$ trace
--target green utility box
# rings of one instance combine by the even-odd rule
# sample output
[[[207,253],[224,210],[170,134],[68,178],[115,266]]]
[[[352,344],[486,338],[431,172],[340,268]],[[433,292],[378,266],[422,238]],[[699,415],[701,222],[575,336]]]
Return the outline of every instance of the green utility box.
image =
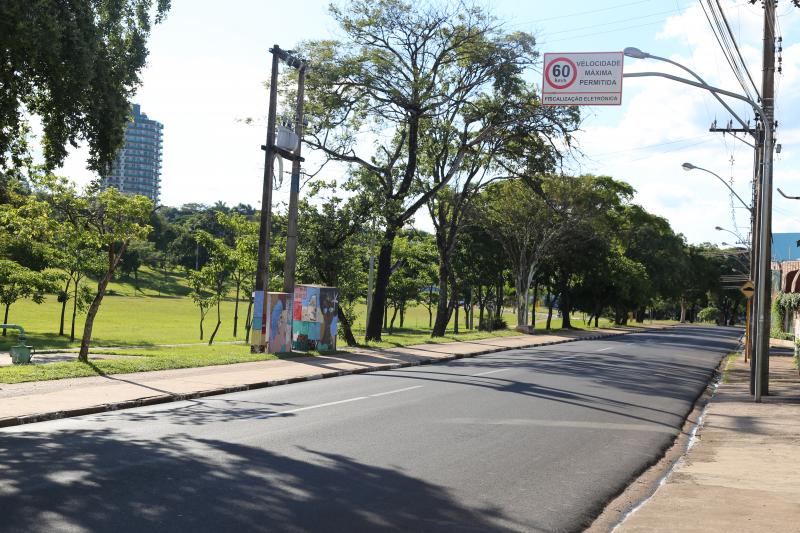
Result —
[[[0,324],[0,328],[5,329],[16,329],[20,331],[18,338],[19,344],[10,347],[10,353],[13,364],[30,364],[34,350],[33,347],[25,344],[26,337],[23,327],[15,324]]]

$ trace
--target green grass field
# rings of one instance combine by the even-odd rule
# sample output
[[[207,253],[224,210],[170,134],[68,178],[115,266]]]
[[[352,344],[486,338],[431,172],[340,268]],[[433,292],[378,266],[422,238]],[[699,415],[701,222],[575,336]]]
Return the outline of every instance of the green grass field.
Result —
[[[0,367],[0,382],[5,383],[203,366],[272,359],[277,356],[268,354],[251,354],[244,338],[247,302],[240,302],[238,336],[233,338],[234,303],[231,298],[222,303],[222,323],[215,339],[219,343],[208,347],[206,342],[214,327],[216,315],[212,310],[205,322],[205,342],[199,339],[199,312],[189,297],[183,277],[176,273],[163,274],[144,269],[139,276],[141,290],[137,290],[130,281],[112,283],[95,321],[92,344],[94,352],[133,356],[125,359],[96,360],[89,363],[63,362],[41,365]],[[415,306],[407,311],[403,328],[399,328],[399,316],[393,332],[385,331],[381,342],[363,343],[364,346],[385,348],[430,342],[437,343],[515,335],[516,316],[509,310],[503,316],[511,329],[491,332],[470,331],[466,328],[463,310],[459,315],[459,333],[455,334],[452,319],[446,336],[434,339],[430,337],[428,310],[423,306]],[[76,324],[76,342],[70,342],[68,337],[58,335],[60,305],[53,294],[39,305],[29,301],[19,301],[12,306],[8,321],[26,327],[27,343],[39,350],[78,348],[85,314],[79,314]],[[363,342],[366,308],[361,304],[356,307],[357,318],[353,326],[358,341]],[[8,335],[0,338],[0,351],[7,351],[10,346],[17,343],[16,331],[9,330]],[[537,330],[545,330],[544,310],[540,309]],[[582,328],[587,327],[578,315],[573,315],[573,327]],[[561,319],[554,316],[552,326],[554,330],[562,328]],[[69,332],[70,310],[68,306],[64,329]],[[600,327],[608,326],[609,322],[601,319]]]

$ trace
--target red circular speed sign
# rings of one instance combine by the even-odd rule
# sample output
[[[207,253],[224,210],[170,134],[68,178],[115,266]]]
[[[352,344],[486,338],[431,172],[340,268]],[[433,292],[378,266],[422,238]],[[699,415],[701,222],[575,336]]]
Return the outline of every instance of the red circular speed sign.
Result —
[[[564,89],[572,85],[576,79],[577,75],[577,69],[575,63],[566,57],[558,57],[549,62],[545,67],[545,77],[548,83],[555,89]]]

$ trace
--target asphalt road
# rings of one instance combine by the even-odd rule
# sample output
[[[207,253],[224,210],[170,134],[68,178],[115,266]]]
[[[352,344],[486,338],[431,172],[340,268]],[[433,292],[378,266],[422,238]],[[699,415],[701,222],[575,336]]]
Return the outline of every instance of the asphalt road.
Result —
[[[576,531],[593,518],[614,495],[670,444],[722,356],[735,349],[738,329],[684,327],[595,341],[582,341],[547,347],[510,351],[447,363],[329,379],[170,404],[21,426],[0,431],[0,531],[309,531]]]

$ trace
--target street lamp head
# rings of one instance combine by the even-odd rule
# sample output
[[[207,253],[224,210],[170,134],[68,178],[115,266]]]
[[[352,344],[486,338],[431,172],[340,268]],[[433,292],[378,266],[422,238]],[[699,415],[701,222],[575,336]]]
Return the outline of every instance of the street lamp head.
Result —
[[[635,47],[626,47],[623,52],[625,56],[640,59],[645,59],[650,57],[651,55]]]
[[[716,225],[715,230],[720,231],[725,231],[725,229],[719,226],[717,226]]]
[[[690,163],[686,162],[682,164],[682,168],[686,171],[689,171],[695,169],[696,167]]]

